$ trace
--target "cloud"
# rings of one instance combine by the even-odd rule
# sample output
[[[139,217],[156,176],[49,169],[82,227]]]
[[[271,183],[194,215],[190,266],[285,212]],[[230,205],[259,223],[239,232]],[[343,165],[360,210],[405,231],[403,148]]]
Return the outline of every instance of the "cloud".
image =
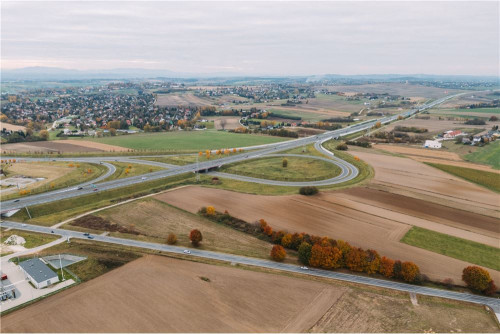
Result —
[[[222,69],[241,74],[311,74],[334,73],[349,74],[372,73],[420,73],[498,75],[498,2],[159,2],[23,2],[1,1],[2,48],[1,57],[3,68],[21,67],[31,64],[81,69],[108,69],[118,66],[204,73],[217,69]]]

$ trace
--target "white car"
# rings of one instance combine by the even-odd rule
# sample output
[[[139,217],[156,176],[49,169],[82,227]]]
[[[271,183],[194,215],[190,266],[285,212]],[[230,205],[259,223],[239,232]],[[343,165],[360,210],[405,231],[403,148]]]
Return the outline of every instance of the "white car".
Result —
[[[22,227],[26,227],[26,224],[22,224]]]
[[[183,253],[187,254],[191,254],[192,253],[188,250],[184,250]]]
[[[143,177],[140,179],[145,180],[147,179],[147,177]]]
[[[299,268],[303,270],[308,270],[308,267],[304,266],[303,266]]]

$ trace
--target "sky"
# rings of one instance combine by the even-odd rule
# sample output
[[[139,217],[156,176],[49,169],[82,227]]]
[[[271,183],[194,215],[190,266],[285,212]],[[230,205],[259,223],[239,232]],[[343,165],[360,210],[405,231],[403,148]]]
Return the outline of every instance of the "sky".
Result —
[[[392,74],[499,75],[499,1],[481,2],[339,2],[148,2],[142,1],[120,2],[116,1],[94,2],[89,1],[57,2],[38,1],[34,2],[1,0],[1,60],[3,69],[43,66],[85,70],[99,70],[119,68],[159,69],[185,73],[226,73],[246,75],[377,74]]]

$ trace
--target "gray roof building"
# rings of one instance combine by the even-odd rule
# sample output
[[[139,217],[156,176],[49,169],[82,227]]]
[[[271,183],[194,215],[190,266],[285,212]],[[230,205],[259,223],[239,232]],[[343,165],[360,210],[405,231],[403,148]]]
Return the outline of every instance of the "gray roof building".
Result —
[[[38,258],[34,258],[19,263],[19,265],[32,279],[38,283],[42,283],[50,279],[57,278],[59,276]]]

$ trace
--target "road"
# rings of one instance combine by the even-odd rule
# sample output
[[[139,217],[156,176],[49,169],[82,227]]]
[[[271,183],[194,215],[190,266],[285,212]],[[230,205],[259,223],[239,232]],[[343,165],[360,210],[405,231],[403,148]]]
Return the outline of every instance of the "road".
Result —
[[[391,281],[318,269],[312,269],[304,270],[300,267],[296,265],[275,262],[269,260],[253,258],[196,249],[190,249],[191,255],[184,254],[185,249],[180,247],[106,236],[98,235],[92,235],[94,241],[152,250],[216,260],[284,271],[334,279],[384,288],[430,296],[439,297],[485,305],[491,307],[496,314],[500,313],[500,301],[499,299],[470,294],[437,289]],[[9,221],[4,221],[0,223],[0,227],[9,228],[33,232],[53,234],[76,239],[89,239],[81,232],[58,229],[53,229],[49,227],[18,223]]]
[[[143,175],[136,176],[104,182],[99,185],[99,191],[109,190],[173,176],[200,171],[205,171],[222,166],[222,165],[260,157],[271,154],[319,142],[323,142],[332,138],[343,136],[372,128],[375,123],[379,122],[385,124],[397,120],[399,116],[408,117],[413,115],[420,111],[434,107],[434,106],[461,94],[454,95],[445,97],[411,110],[406,111],[402,113],[360,123],[340,129],[326,132],[322,134],[273,144],[261,145],[259,149],[244,153],[219,159],[179,166],[174,166],[166,170],[149,173],[145,180]],[[19,200],[13,200],[2,202],[2,212],[4,212],[25,207],[47,203],[93,193],[95,189],[92,187],[84,187],[83,189],[73,188],[24,197]],[[83,159],[79,158],[72,161],[99,161],[99,158],[93,158]],[[69,159],[56,159],[51,160],[61,160],[66,161]],[[114,160],[119,160],[116,156]]]

